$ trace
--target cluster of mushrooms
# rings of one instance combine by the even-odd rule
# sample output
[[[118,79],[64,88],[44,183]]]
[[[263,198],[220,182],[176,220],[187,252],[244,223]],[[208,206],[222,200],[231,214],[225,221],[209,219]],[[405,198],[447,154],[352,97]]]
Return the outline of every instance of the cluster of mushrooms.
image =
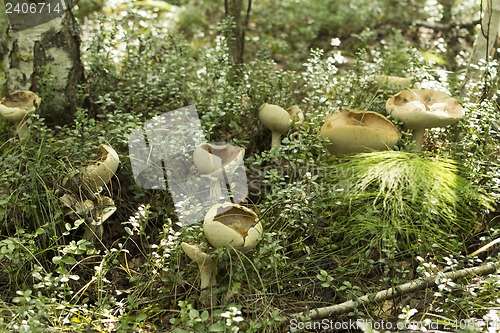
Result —
[[[103,232],[103,224],[116,210],[116,206],[111,198],[100,194],[103,188],[112,179],[119,165],[119,158],[117,153],[111,146],[103,144],[99,146],[102,155],[100,160],[87,166],[84,171],[80,179],[76,181],[79,185],[71,186],[75,193],[79,191],[79,195],[71,194],[68,193],[59,198],[60,203],[63,208],[65,215],[75,220],[80,220],[85,223],[85,231],[83,237],[91,242],[102,238]],[[42,100],[38,95],[31,91],[25,90],[18,90],[4,96],[0,101],[0,114],[7,120],[14,123],[16,132],[20,139],[28,138],[30,134],[26,125],[30,115],[34,113]]]
[[[395,146],[401,138],[401,134],[391,121],[381,114],[373,111],[342,108],[340,111],[327,115],[325,121],[320,130],[320,135],[327,138],[330,142],[326,147],[330,153],[337,155],[350,154],[386,149]],[[416,150],[422,150],[423,138],[427,128],[443,127],[456,123],[465,115],[462,107],[454,98],[440,91],[425,89],[405,89],[388,99],[386,103],[386,110],[388,114],[402,122],[407,129],[413,130],[413,138],[416,143]],[[218,214],[216,208],[208,213],[204,226],[205,234],[210,243],[216,247],[238,241],[238,247],[245,247],[245,236],[258,240],[262,232],[262,226],[251,222],[250,213],[244,206],[238,215],[248,215],[248,225],[258,229],[251,232],[235,229],[230,232],[235,236],[225,237],[233,225],[226,214]],[[262,124],[273,133],[271,146],[275,147],[281,145],[281,135],[287,132],[294,125],[303,124],[304,118],[302,111],[295,105],[285,109],[279,106],[266,103],[261,106],[258,116]],[[209,256],[197,249],[183,243],[183,248],[188,255],[199,264],[204,288],[209,285],[211,275],[209,269],[205,265],[212,265]],[[412,79],[388,76],[378,76],[373,79],[380,84],[389,84],[393,86],[406,87],[411,84]],[[218,216],[221,222],[215,229],[212,220]],[[253,248],[257,243],[252,243]]]
[[[103,190],[111,180],[116,172],[120,162],[118,154],[111,146],[102,144],[98,146],[101,153],[101,159],[93,164],[87,166],[82,174],[81,178],[77,182],[82,186],[68,186],[73,188],[73,194],[67,193],[58,199],[64,210],[65,216],[84,222],[85,230],[83,238],[91,242],[102,239],[104,231],[103,224],[117,209],[113,200],[109,197],[101,194]],[[78,196],[74,194],[79,192]]]
[[[326,147],[329,152],[336,155],[351,154],[385,149],[395,146],[401,138],[401,134],[391,121],[381,114],[373,111],[343,108],[339,111],[327,115],[320,131],[320,135],[329,139],[330,143]],[[439,91],[427,89],[406,89],[389,98],[386,103],[386,110],[389,115],[403,123],[405,128],[412,130],[417,152],[422,150],[424,134],[426,129],[431,128],[444,127],[455,123],[461,119],[464,115],[463,107],[453,98],[447,94]],[[286,110],[276,105],[264,104],[259,111],[259,118],[264,126],[272,131],[272,146],[279,146],[281,142],[281,135],[289,130],[295,120],[298,125],[303,122],[303,115],[297,107],[291,107]],[[411,80],[404,78],[382,76],[374,79],[375,81],[396,86],[407,86]]]
[[[392,122],[378,112],[344,108],[337,112],[333,113],[325,117],[325,121],[321,128],[320,135],[329,139],[330,143],[326,148],[333,154],[340,155],[387,149],[397,144],[401,136],[399,132]],[[464,115],[463,107],[453,98],[447,94],[439,91],[426,89],[406,89],[389,98],[386,103],[386,110],[389,115],[403,123],[404,127],[413,131],[413,139],[416,144],[415,149],[418,151],[422,150],[425,129],[431,128],[444,127],[455,123],[461,119]]]
[[[320,130],[320,135],[329,139],[330,143],[326,148],[333,154],[350,154],[390,148],[397,144],[401,135],[392,122],[378,112],[344,108],[325,117],[325,121]],[[453,98],[439,91],[423,89],[406,89],[389,98],[386,103],[386,110],[388,114],[402,122],[405,127],[412,130],[417,150],[421,150],[425,129],[451,125],[463,117],[464,113],[462,106]],[[100,195],[101,190],[113,177],[119,165],[119,159],[115,150],[107,145],[99,145],[102,155],[100,160],[86,168],[80,180],[83,188],[78,198],[71,194],[66,194],[59,199],[71,217],[87,216],[85,238],[89,240],[102,237],[103,232],[102,223],[116,211],[113,199]],[[256,247],[263,233],[263,227],[257,214],[250,208],[234,203],[244,201],[242,196],[230,202],[220,202],[212,206],[204,216],[203,231],[207,241],[213,248],[226,247],[237,250],[247,251]],[[193,152],[193,161],[200,175],[208,177],[211,183],[210,197],[219,199],[227,197],[226,177],[234,172],[234,168],[243,163],[244,149],[226,144],[201,143]],[[30,136],[25,126],[28,115],[34,111],[41,100],[37,95],[29,91],[16,91],[4,97],[0,102],[0,115],[15,123],[17,133],[21,138]],[[279,106],[265,103],[259,110],[259,118],[263,125],[272,132],[272,147],[279,146],[281,142],[281,135],[285,133],[294,125],[300,125],[305,120],[302,111],[296,106],[292,106],[285,110]],[[181,246],[188,257],[198,264],[201,280],[201,300],[205,301],[210,297],[205,297],[210,288],[215,282],[215,267],[211,256],[203,250],[204,245],[183,242]],[[407,86],[410,82],[398,80],[397,85]],[[377,80],[394,80],[391,76]]]

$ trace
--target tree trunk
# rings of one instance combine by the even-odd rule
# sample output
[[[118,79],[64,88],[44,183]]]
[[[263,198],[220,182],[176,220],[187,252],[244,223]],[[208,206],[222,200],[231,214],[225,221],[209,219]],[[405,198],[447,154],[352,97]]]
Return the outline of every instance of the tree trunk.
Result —
[[[241,12],[243,8],[243,0],[225,0],[225,11],[226,17],[232,17],[232,28],[228,29],[227,38],[227,43],[233,59],[233,63],[237,65],[244,63],[244,50],[245,34],[248,24],[252,0],[248,0],[246,15],[243,19]]]
[[[80,48],[79,30],[70,8],[68,5],[62,15],[42,24],[15,33],[6,23],[8,18],[5,14],[5,10],[0,10],[0,96],[8,91],[21,90],[30,90],[38,94],[42,99],[40,110],[41,116],[45,118],[48,124],[65,124],[72,120],[78,104],[78,85],[84,82],[83,68],[80,58]],[[3,0],[0,0],[0,8],[4,6]],[[65,4],[62,0],[61,5]]]
[[[466,80],[479,78],[483,72],[474,66],[482,59],[486,59],[492,55],[500,27],[500,0],[483,0],[485,4],[483,12],[483,17],[481,23],[481,28],[477,36],[473,47],[473,51],[471,57],[467,71]]]
[[[0,0],[0,97],[3,96],[5,84],[6,84],[6,76],[4,71],[3,60],[3,55],[8,53],[6,40],[7,32],[8,27],[9,23],[4,5],[4,1]]]

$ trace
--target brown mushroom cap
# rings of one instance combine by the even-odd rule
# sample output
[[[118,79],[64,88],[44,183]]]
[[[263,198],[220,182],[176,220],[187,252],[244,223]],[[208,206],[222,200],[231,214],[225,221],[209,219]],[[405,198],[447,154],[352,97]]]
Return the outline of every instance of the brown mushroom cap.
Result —
[[[331,143],[327,148],[332,154],[347,154],[364,152],[372,150],[382,150],[396,145],[400,138],[400,134],[394,125],[387,118],[380,114],[372,111],[352,110],[347,108],[343,108],[338,112],[333,113],[325,117],[325,122],[321,128],[320,135],[329,139]]]
[[[419,129],[439,127],[444,127],[455,123],[464,116],[464,112],[463,107],[459,104],[457,100],[442,92],[434,90],[422,89],[408,89],[400,92],[387,100],[386,105],[386,109],[389,114],[395,118],[403,122],[405,127],[411,129]]]

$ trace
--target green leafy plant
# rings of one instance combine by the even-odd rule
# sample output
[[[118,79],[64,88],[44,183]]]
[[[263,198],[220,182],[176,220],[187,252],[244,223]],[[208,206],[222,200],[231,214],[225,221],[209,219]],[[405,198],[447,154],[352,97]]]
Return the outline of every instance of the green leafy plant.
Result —
[[[322,282],[321,285],[322,287],[327,288],[331,286],[331,282],[335,279],[333,277],[329,275],[327,271],[323,270],[320,270],[320,273],[315,276]]]

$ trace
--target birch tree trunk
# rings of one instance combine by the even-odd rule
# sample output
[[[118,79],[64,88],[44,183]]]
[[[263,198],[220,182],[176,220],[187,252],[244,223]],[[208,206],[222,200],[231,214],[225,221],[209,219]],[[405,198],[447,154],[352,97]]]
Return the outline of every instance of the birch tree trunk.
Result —
[[[3,69],[3,56],[1,56],[7,52],[7,42],[6,44],[7,31],[9,23],[4,5],[4,1],[0,0],[0,96],[2,96],[4,92],[4,88],[6,83],[6,77],[5,73]]]
[[[487,59],[488,57],[493,55],[493,49],[495,46],[500,27],[500,0],[483,0],[484,2],[483,17],[481,23],[481,28],[479,31],[474,44],[472,53],[467,71],[466,79],[476,79],[481,76],[482,72],[474,66],[482,59]]]
[[[65,124],[72,120],[78,104],[78,85],[84,82],[83,68],[80,58],[80,43],[78,26],[69,6],[65,1],[61,1],[62,15],[42,24],[23,30],[15,32],[9,27],[8,18],[5,13],[4,0],[0,0],[0,96],[8,91],[21,90],[30,90],[38,94],[42,99],[40,110],[41,116],[45,118],[48,124]]]

